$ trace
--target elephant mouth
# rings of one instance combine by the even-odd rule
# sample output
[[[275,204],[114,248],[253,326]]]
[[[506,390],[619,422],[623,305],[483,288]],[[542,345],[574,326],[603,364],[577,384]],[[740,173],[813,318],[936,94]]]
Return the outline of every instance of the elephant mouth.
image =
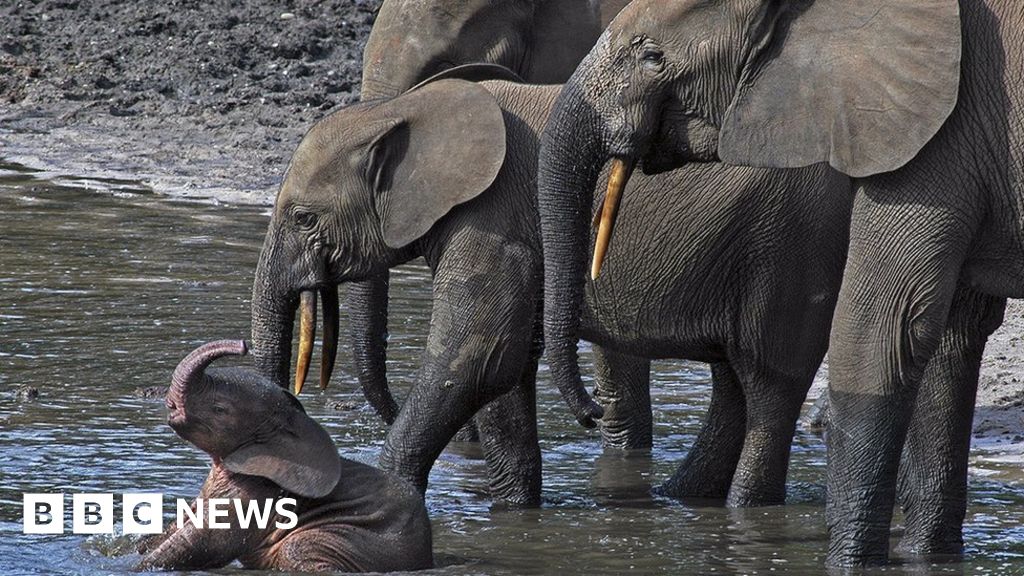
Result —
[[[318,293],[322,303],[323,313],[323,336],[319,384],[321,389],[326,389],[333,372],[337,353],[339,324],[339,304],[336,286],[322,286],[316,289],[308,289],[301,291],[298,305],[299,317],[299,346],[293,390],[296,395],[301,393],[306,380],[311,362],[316,330]]]
[[[613,157],[608,183],[607,191],[595,216],[592,224],[597,231],[591,268],[591,279],[596,280],[600,273],[606,255],[611,243],[612,234],[623,192],[636,164],[635,159],[627,157]]]

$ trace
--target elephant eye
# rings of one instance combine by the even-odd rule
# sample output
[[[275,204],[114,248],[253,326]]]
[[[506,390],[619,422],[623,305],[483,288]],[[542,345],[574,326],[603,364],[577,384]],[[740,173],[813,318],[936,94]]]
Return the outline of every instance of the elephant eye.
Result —
[[[312,228],[315,224],[317,219],[315,213],[304,211],[296,211],[295,215],[295,219],[298,225],[304,228]]]
[[[653,48],[645,48],[640,55],[640,62],[646,67],[658,67],[663,63],[664,53],[660,50]]]
[[[223,415],[227,414],[228,411],[226,407],[222,406],[223,405],[214,404],[212,407],[213,412],[217,415]]]

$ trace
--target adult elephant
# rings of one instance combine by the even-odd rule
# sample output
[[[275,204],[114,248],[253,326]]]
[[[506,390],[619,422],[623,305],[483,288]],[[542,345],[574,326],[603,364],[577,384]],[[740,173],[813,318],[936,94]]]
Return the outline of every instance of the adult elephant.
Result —
[[[364,49],[361,97],[364,101],[395,97],[432,75],[462,64],[487,62],[503,66],[525,80],[537,84],[564,83],[591,48],[603,29],[598,3],[593,0],[515,0],[503,2],[483,0],[384,0]],[[386,376],[386,359],[389,274],[385,270],[380,276],[354,283],[349,288],[346,302],[350,320],[350,333],[357,377],[369,403],[387,424],[392,424],[397,416],[399,407],[389,389]],[[473,427],[468,427],[459,434],[464,439],[475,438]],[[621,0],[607,0],[614,10],[621,8]]]
[[[902,546],[914,553],[956,553],[961,551],[970,427],[980,356],[987,336],[1000,323],[1006,296],[1024,296],[1024,263],[1021,240],[1024,127],[1020,121],[1024,94],[1024,14],[1010,0],[957,0],[775,1],[712,2],[635,0],[619,15],[565,87],[543,139],[539,183],[545,262],[545,335],[552,370],[581,421],[601,415],[580,385],[575,357],[576,307],[584,281],[587,205],[598,173],[609,158],[622,182],[638,161],[646,172],[719,159],[736,164],[789,168],[824,162],[857,179],[848,260],[831,334],[828,487],[829,564],[846,565],[879,563],[887,560],[890,521],[898,484],[907,519]],[[619,221],[619,240],[645,232]],[[613,222],[615,202],[606,199],[607,227]],[[597,267],[609,236],[599,235]]]
[[[297,150],[280,191],[257,270],[253,296],[253,342],[262,370],[283,382],[290,370],[292,325],[296,306],[304,310],[299,366],[308,366],[315,302],[303,293],[320,292],[325,300],[325,359],[332,360],[337,336],[336,285],[372,278],[392,266],[422,255],[432,270],[434,303],[428,342],[415,385],[386,438],[380,464],[423,488],[434,460],[455,433],[477,410],[496,432],[483,435],[494,495],[510,501],[533,504],[539,502],[540,474],[533,395],[540,333],[538,306],[542,280],[541,242],[534,187],[539,136],[560,88],[491,81],[476,84],[441,77],[396,98],[363,103],[335,113],[312,129]],[[672,495],[726,498],[735,506],[782,502],[790,442],[799,408],[823,353],[844,259],[849,208],[848,179],[824,167],[798,171],[739,170],[722,166],[700,166],[633,181],[637,193],[660,201],[623,206],[622,222],[656,223],[649,232],[623,237],[613,249],[641,255],[630,262],[618,258],[594,286],[582,311],[584,336],[618,354],[602,370],[634,369],[636,357],[689,358],[714,362],[714,387],[708,419],[695,445],[663,491]],[[606,390],[611,424],[621,397],[648,393],[644,387]],[[778,355],[789,360],[783,367],[765,361]],[[449,74],[474,74],[472,66]],[[506,404],[487,404],[502,396]]]

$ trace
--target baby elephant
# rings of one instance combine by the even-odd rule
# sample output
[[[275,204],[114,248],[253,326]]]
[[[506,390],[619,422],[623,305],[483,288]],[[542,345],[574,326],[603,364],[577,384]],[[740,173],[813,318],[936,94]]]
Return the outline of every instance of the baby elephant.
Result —
[[[432,568],[431,529],[424,503],[416,488],[373,467],[339,457],[327,432],[305,413],[300,403],[289,393],[250,370],[231,368],[205,370],[212,361],[224,355],[244,355],[248,348],[241,340],[212,342],[197,348],[178,365],[167,394],[168,422],[176,433],[212,457],[212,469],[191,509],[200,523],[187,516],[179,529],[175,521],[144,556],[139,568],[197,569],[222,567],[237,559],[248,568],[306,571],[402,571]],[[258,528],[252,516],[236,513],[236,507],[243,511],[255,507],[271,517]],[[230,499],[229,505],[220,508],[216,518],[210,518],[210,498]],[[210,519],[227,527],[210,528]]]

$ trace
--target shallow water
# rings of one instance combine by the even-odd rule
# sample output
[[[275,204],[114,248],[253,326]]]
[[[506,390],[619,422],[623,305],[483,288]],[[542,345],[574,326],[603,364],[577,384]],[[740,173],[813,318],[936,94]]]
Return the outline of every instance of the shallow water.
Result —
[[[179,439],[164,423],[163,401],[132,397],[135,388],[165,384],[176,362],[196,345],[212,339],[247,337],[250,280],[267,221],[266,209],[175,201],[156,196],[135,182],[59,178],[0,163],[0,574],[44,573],[93,574],[123,573],[136,561],[129,537],[21,535],[21,508],[23,492],[161,492],[170,497],[193,497],[205,476],[206,457]],[[544,506],[537,511],[494,508],[487,496],[484,463],[465,447],[448,450],[434,468],[427,498],[434,524],[438,574],[792,574],[820,574],[826,543],[824,520],[824,447],[817,436],[802,433],[796,438],[787,506],[745,510],[651,498],[648,489],[668,477],[693,440],[708,399],[708,372],[702,364],[658,362],[651,382],[656,411],[655,448],[648,454],[602,453],[597,435],[577,427],[542,373],[537,401],[544,461]],[[1011,466],[975,462],[965,534],[969,552],[963,563],[919,566],[895,565],[880,574],[1024,574],[1024,485]],[[347,348],[342,350],[334,382],[326,394],[306,393],[301,397],[309,412],[327,427],[346,456],[373,462],[386,431],[356,391]],[[394,274],[389,367],[393,388],[402,393],[413,374],[426,331],[430,305],[429,278],[424,267],[410,264]],[[23,386],[38,387],[40,398],[20,403],[14,391]],[[334,408],[342,400],[364,408]]]

